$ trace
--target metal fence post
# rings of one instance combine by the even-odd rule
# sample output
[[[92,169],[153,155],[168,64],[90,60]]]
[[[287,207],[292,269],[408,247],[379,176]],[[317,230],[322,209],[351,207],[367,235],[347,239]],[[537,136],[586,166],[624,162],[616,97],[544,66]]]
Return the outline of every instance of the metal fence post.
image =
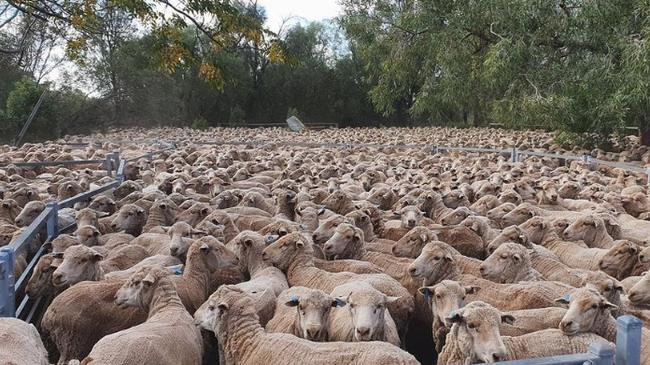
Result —
[[[645,173],[646,171],[647,181],[647,185],[650,186],[650,167],[648,168],[646,168]]]
[[[58,236],[58,202],[47,203],[47,207],[52,209],[51,213],[47,219],[47,230],[48,238],[51,240]]]
[[[614,365],[614,357],[615,349],[608,343],[595,342],[590,345],[588,349],[588,353],[592,354],[598,357],[598,360],[592,360],[589,364],[598,365]]]
[[[511,153],[511,160],[513,163],[518,162],[518,153],[516,147],[513,147]]]
[[[6,247],[0,249],[0,317],[13,317],[15,314],[15,288],[14,265],[14,252],[12,248]]]
[[[107,176],[112,176],[113,164],[113,156],[110,154],[108,154],[104,163],[107,174]]]
[[[641,332],[642,324],[640,320],[633,316],[626,315],[618,318],[617,321],[616,357],[615,361],[616,365],[640,365],[641,339],[642,335]]]

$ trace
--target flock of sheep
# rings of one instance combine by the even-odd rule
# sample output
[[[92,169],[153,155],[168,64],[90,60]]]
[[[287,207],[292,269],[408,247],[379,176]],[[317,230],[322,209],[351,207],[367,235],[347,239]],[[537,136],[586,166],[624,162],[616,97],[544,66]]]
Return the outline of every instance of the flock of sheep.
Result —
[[[440,153],[399,145],[418,144],[526,149],[564,153],[547,133],[490,129],[392,128],[309,131],[298,135],[282,129],[222,129],[203,132],[185,129],[126,130],[83,138],[96,143],[77,149],[61,141],[0,148],[0,247],[8,244],[44,210],[47,202],[64,199],[113,181],[98,166],[20,168],[11,163],[82,159],[102,159],[115,150],[127,159],[141,155],[152,139],[174,140],[177,148],[127,163],[124,184],[59,213],[60,228],[76,221],[76,230],[53,239],[50,251],[37,262],[25,293],[48,304],[34,325],[10,318],[0,319],[0,364],[17,364],[195,365],[200,364],[469,364],[586,352],[592,342],[616,342],[616,316],[630,313],[643,321],[642,364],[650,364],[650,274],[650,206],[645,175],[576,161],[560,166],[560,160],[534,157],[515,162],[496,154]],[[650,164],[650,150],[631,139],[617,152],[583,151],[601,159]],[[15,273],[18,278],[46,236],[42,234],[16,257]],[[394,147],[304,148],[296,142],[390,144]],[[197,142],[256,141],[248,145],[212,145]]]

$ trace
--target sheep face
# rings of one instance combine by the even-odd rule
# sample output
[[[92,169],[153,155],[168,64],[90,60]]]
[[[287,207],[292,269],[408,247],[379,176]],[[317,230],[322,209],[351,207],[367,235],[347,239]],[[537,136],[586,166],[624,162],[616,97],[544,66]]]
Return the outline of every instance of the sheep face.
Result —
[[[224,209],[236,206],[240,202],[240,197],[233,192],[229,190],[219,193],[214,199],[211,204],[215,206],[218,209]]]
[[[529,219],[535,216],[536,214],[531,205],[527,203],[520,205],[514,209],[503,216],[501,220],[504,226],[517,225],[521,224],[525,222]]]
[[[207,204],[201,203],[195,203],[177,216],[177,221],[183,221],[193,226],[197,225],[201,221],[210,214],[211,210]]]
[[[519,226],[527,235],[529,241],[538,244],[542,242],[545,236],[551,228],[549,223],[542,217],[534,217]]]
[[[566,229],[570,224],[569,220],[564,218],[557,218],[559,219],[555,219],[551,222],[551,226],[554,231],[555,231],[559,238],[565,239],[565,231]]]
[[[300,234],[296,233],[291,233],[279,239],[264,249],[262,255],[263,260],[272,264],[282,270],[287,270],[290,264],[298,253],[305,250],[308,244]]]
[[[569,199],[573,199],[577,198],[578,194],[580,191],[580,187],[577,183],[573,182],[565,182],[558,190],[558,195],[562,198]]]
[[[509,242],[501,245],[480,265],[480,271],[483,278],[499,283],[515,283],[519,273],[524,270],[528,269],[530,260],[529,255],[525,248],[518,244]]]
[[[85,246],[96,246],[98,243],[98,239],[101,233],[94,227],[89,225],[80,226],[74,233],[79,243]]]
[[[8,245],[12,240],[15,232],[16,232],[18,228],[17,227],[13,225],[6,224],[0,226],[0,247]]]
[[[487,248],[488,254],[492,253],[502,244],[506,242],[514,242],[519,244],[527,248],[532,249],[532,245],[529,241],[527,233],[518,226],[509,226],[502,230],[502,232],[489,243]]]
[[[313,231],[317,229],[319,225],[319,220],[318,215],[319,211],[315,208],[307,206],[300,209],[296,209],[295,214],[296,212],[296,221],[301,224],[305,226],[308,230]]]
[[[481,302],[472,302],[465,307],[451,313],[446,320],[458,327],[458,341],[462,343],[464,348],[463,350],[471,360],[467,363],[474,363],[478,361],[487,363],[491,363],[505,360],[507,352],[500,335],[499,328],[500,323],[514,323],[514,318],[509,315],[503,315],[497,310],[488,304]]]
[[[411,277],[416,280],[423,280],[430,282],[437,282],[439,277],[444,273],[448,271],[450,267],[454,262],[453,253],[454,255],[453,249],[443,242],[437,241],[429,243],[423,248],[421,253],[413,262],[409,267],[408,270]]]
[[[450,208],[455,209],[462,206],[466,207],[470,205],[467,197],[462,191],[458,190],[454,190],[443,196],[443,201],[446,206]]]
[[[33,201],[28,203],[27,203],[15,220],[16,226],[23,227],[27,226],[33,222],[37,217],[46,207],[44,203],[39,201]]]
[[[130,194],[137,191],[141,191],[142,189],[140,185],[132,181],[125,181],[118,187],[113,191],[113,195],[118,199],[122,199],[126,197]]]
[[[323,342],[327,340],[328,334],[327,330],[329,314],[332,307],[339,307],[343,306],[347,303],[341,298],[333,298],[320,290],[312,290],[307,294],[299,297],[295,296],[285,303],[286,306],[292,307],[296,307],[297,318],[295,334],[301,337],[311,341]]]
[[[176,179],[172,182],[172,192],[181,194],[185,194],[186,189],[186,185],[184,180],[180,178]]]
[[[542,189],[538,193],[538,204],[553,205],[558,204],[558,198],[559,196],[556,185],[552,182],[548,181],[542,184]]]
[[[615,242],[615,244],[599,262],[599,268],[604,272],[620,280],[626,277],[638,260],[639,247],[635,244],[626,240],[620,240]]]
[[[602,220],[594,216],[586,216],[580,217],[574,222],[567,227],[564,231],[564,238],[571,241],[584,240],[589,241],[593,241],[594,238],[604,224]]]
[[[348,223],[343,223],[337,227],[333,236],[324,244],[323,249],[326,256],[331,257],[349,258],[352,256],[348,251],[361,248],[360,247],[363,243],[363,232],[359,229]]]
[[[609,316],[612,309],[617,309],[618,307],[608,301],[601,295],[597,291],[586,288],[575,289],[571,294],[556,300],[557,302],[570,305],[559,325],[559,329],[564,333],[569,336],[591,331],[595,323],[597,318],[603,315]]]
[[[639,192],[627,197],[623,197],[622,202],[625,209],[628,213],[634,216],[638,216],[642,213],[647,212],[650,205],[647,197],[643,192]]]
[[[12,199],[4,199],[0,204],[0,217],[6,218],[6,220],[11,220],[9,221],[14,222],[16,217],[19,215],[21,210],[16,201]]]
[[[138,307],[144,310],[147,310],[154,294],[155,288],[154,286],[161,278],[169,275],[169,273],[157,267],[151,266],[141,268],[134,273],[129,278],[117,292],[115,296],[115,302],[117,306],[121,308],[134,307]]]
[[[502,204],[509,203],[516,205],[520,204],[522,202],[522,198],[521,197],[516,191],[512,190],[506,190],[508,191],[501,192],[498,197],[499,200]]]
[[[67,248],[63,254],[63,260],[52,275],[52,281],[55,286],[64,286],[73,285],[82,281],[95,279],[100,270],[99,263],[103,258],[101,254],[89,247],[81,245],[77,245]]]
[[[650,302],[650,277],[646,271],[638,282],[630,289],[628,294],[628,298],[632,304],[636,305],[647,306]]]
[[[142,231],[143,226],[145,225],[147,219],[147,215],[144,209],[136,205],[128,204],[122,207],[113,220],[111,224],[112,229],[117,232],[122,231],[137,237]]]
[[[417,226],[424,214],[418,207],[412,206],[407,206],[403,208],[399,212],[402,228],[412,229]]]
[[[426,300],[430,302],[433,316],[437,317],[440,322],[445,324],[446,327],[451,327],[452,323],[447,320],[451,313],[463,307],[466,295],[476,293],[480,288],[475,286],[462,286],[457,281],[444,280],[433,286],[423,287],[419,288],[419,292],[424,296]]]
[[[336,215],[329,218],[320,224],[318,228],[314,231],[312,236],[314,243],[318,244],[322,244],[332,237],[337,226],[345,222],[345,217],[340,215]]]
[[[199,256],[206,266],[209,272],[213,272],[220,269],[233,269],[239,267],[239,260],[235,254],[222,243],[215,238],[210,236],[205,236],[195,241],[189,248],[187,254],[189,262],[192,257]]]
[[[492,195],[489,195],[482,197],[470,206],[470,209],[475,212],[482,215],[486,214],[486,212],[498,206],[500,203],[497,197]]]
[[[277,235],[278,237],[282,237],[290,233],[298,231],[298,226],[293,222],[286,220],[282,219],[278,219],[262,228],[259,232],[262,235]]]
[[[460,224],[467,227],[475,233],[480,236],[484,235],[488,228],[488,224],[478,216],[471,215],[464,219]]]
[[[355,289],[344,298],[347,303],[347,307],[340,310],[348,310],[355,329],[353,337],[355,341],[370,341],[383,339],[385,319],[384,318],[387,305],[400,299],[396,297],[389,297],[371,287]]]
[[[351,202],[351,200],[346,193],[340,190],[337,190],[328,196],[322,203],[327,209],[331,210],[340,214],[344,214],[343,209],[347,204]]]
[[[170,255],[180,259],[185,257],[192,241],[191,238],[195,235],[206,235],[206,232],[193,228],[188,224],[184,222],[177,222],[170,227],[167,231],[170,236]]]
[[[429,242],[438,238],[435,233],[424,227],[417,227],[414,228],[401,238],[393,245],[392,250],[393,254],[398,257],[405,257],[414,258],[418,256],[422,250],[423,247]]]
[[[28,282],[25,290],[30,297],[35,298],[43,296],[52,282],[52,274],[56,269],[60,260],[55,259],[53,254],[46,254],[39,259]]]
[[[90,225],[91,226],[97,227],[99,223],[98,222],[98,218],[108,215],[105,213],[100,213],[89,208],[85,208],[75,213],[75,218],[78,226]]]
[[[469,216],[475,214],[465,207],[460,207],[453,210],[453,211],[446,215],[441,219],[441,223],[446,226],[452,225],[456,225],[460,224],[463,220]]]

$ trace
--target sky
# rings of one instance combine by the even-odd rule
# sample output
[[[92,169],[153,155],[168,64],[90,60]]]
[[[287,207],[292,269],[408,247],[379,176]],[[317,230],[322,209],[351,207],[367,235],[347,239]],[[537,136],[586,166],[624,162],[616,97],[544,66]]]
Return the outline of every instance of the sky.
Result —
[[[266,8],[267,12],[267,25],[271,31],[278,31],[284,20],[291,17],[295,17],[304,18],[299,20],[316,21],[332,18],[338,16],[340,11],[340,6],[337,0],[259,0],[258,3]]]

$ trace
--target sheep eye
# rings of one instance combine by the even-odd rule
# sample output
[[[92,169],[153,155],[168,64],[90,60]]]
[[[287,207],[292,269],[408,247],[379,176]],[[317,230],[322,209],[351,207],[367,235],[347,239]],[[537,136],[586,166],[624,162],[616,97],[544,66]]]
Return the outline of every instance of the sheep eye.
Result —
[[[208,308],[209,311],[214,311],[215,307],[212,305],[211,304]]]
[[[435,256],[433,259],[436,261],[440,260],[442,258],[439,256]]]
[[[436,294],[436,298],[441,299],[442,297],[442,295],[440,294]]]
[[[592,304],[591,307],[591,309],[597,309],[598,307],[598,305],[596,304]]]
[[[136,285],[140,285],[141,281],[137,280],[132,284]]]
[[[478,327],[478,325],[473,323],[469,323],[467,326],[469,327],[467,328],[473,329],[477,329]]]

